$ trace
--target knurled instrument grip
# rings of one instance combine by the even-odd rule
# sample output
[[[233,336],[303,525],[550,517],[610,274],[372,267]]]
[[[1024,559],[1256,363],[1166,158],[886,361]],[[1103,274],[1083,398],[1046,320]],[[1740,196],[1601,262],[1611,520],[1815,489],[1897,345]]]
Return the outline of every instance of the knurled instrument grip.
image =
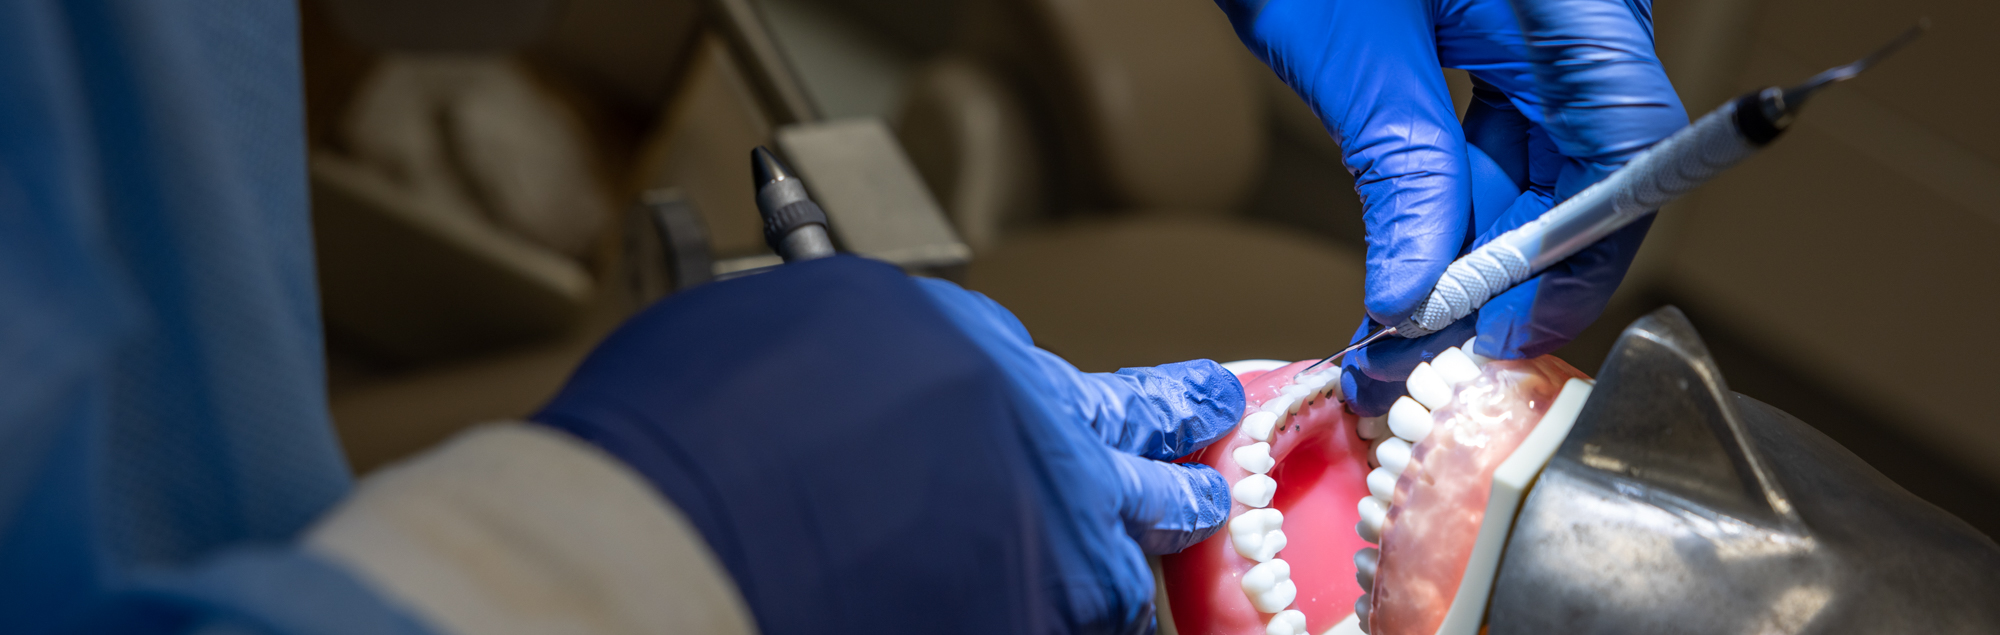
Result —
[[[1589,187],[1530,222],[1500,235],[1452,263],[1411,317],[1395,327],[1397,336],[1416,337],[1433,333],[1466,316],[1492,298],[1712,179],[1757,152],[1760,145],[1745,136],[1735,115],[1738,108],[1755,103],[1737,99],[1651,147],[1605,179]]]

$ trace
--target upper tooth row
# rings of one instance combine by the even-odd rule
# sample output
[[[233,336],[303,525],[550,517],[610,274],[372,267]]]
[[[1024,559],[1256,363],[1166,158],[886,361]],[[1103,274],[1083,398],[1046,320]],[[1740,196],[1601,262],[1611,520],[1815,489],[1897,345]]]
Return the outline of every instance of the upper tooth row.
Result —
[[[1363,439],[1372,440],[1381,439],[1393,435],[1414,442],[1427,435],[1429,423],[1428,411],[1441,407],[1450,400],[1453,386],[1476,378],[1486,359],[1455,348],[1449,349],[1432,361],[1418,365],[1406,382],[1409,396],[1398,400],[1387,415],[1361,418],[1356,430]]]
[[[1276,481],[1267,474],[1276,466],[1270,442],[1287,418],[1316,397],[1338,398],[1340,370],[1336,366],[1313,374],[1296,376],[1273,397],[1243,418],[1239,430],[1255,442],[1232,451],[1233,460],[1250,474],[1231,486],[1233,500],[1252,508],[1228,522],[1232,543],[1239,555],[1257,562],[1242,578],[1242,588],[1255,608],[1261,612],[1274,614],[1267,626],[1266,635],[1304,635],[1306,626],[1304,613],[1286,609],[1297,597],[1296,585],[1290,578],[1289,564],[1275,556],[1287,546],[1287,538],[1282,530],[1283,514],[1278,510],[1268,508],[1275,494]]]
[[[1373,457],[1379,466],[1367,476],[1370,495],[1359,502],[1361,520],[1356,531],[1369,543],[1378,543],[1380,531],[1397,479],[1407,467],[1415,443],[1424,439],[1433,427],[1432,411],[1449,403],[1456,386],[1477,379],[1486,360],[1456,347],[1445,350],[1430,362],[1418,364],[1406,382],[1410,395],[1397,399],[1386,416],[1372,422],[1364,419],[1361,432],[1366,437],[1371,426],[1380,426],[1374,432],[1379,439],[1373,449]],[[1394,436],[1379,438],[1383,429]],[[1464,347],[1469,350],[1475,341],[1469,340]]]
[[[1399,397],[1383,417],[1362,419],[1362,435],[1367,438],[1370,431],[1378,436],[1374,450],[1374,463],[1381,466],[1368,473],[1368,492],[1375,505],[1362,498],[1362,525],[1355,530],[1372,544],[1379,539],[1383,528],[1379,517],[1371,521],[1368,509],[1388,509],[1388,500],[1396,488],[1396,480],[1410,464],[1410,454],[1416,442],[1428,437],[1432,423],[1431,411],[1450,403],[1455,386],[1477,378],[1486,360],[1456,347],[1448,347],[1434,359],[1418,364],[1410,373],[1410,395]],[[1384,431],[1395,434],[1390,437],[1380,437]],[[1472,347],[1472,339],[1466,339],[1466,347]]]
[[[1358,430],[1363,438],[1377,441],[1372,454],[1378,466],[1366,477],[1370,494],[1358,502],[1360,518],[1355,530],[1366,542],[1378,544],[1397,480],[1408,466],[1414,444],[1428,436],[1434,425],[1432,411],[1449,403],[1456,387],[1477,378],[1488,359],[1469,352],[1477,338],[1466,342],[1462,348],[1449,348],[1429,362],[1418,364],[1406,382],[1408,396],[1397,399],[1386,416],[1364,418]],[[1357,580],[1365,592],[1355,605],[1366,633],[1368,618],[1365,609],[1369,605],[1380,552],[1371,546],[1356,554]]]

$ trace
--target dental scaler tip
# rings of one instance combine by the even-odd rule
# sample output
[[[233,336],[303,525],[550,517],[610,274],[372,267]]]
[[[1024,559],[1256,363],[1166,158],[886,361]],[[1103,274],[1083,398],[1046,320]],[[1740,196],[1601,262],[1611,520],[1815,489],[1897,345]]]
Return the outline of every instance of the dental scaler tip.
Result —
[[[1323,365],[1331,363],[1380,339],[1397,333],[1397,329],[1393,327],[1384,327],[1360,341],[1329,356],[1309,366],[1294,374],[1295,378],[1299,376],[1309,374]]]
[[[802,180],[763,146],[757,146],[751,153],[753,180],[759,212],[764,222],[766,243],[787,262],[815,259],[834,255],[835,250],[827,230],[827,215],[808,195]]]

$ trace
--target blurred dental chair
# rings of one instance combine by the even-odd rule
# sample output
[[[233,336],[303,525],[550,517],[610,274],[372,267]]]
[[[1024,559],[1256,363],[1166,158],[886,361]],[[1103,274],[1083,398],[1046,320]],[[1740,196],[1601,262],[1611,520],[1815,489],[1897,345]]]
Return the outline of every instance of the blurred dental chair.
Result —
[[[920,70],[911,82],[897,123],[904,145],[966,242],[977,250],[966,283],[1016,312],[1041,344],[1089,371],[1198,358],[1301,358],[1324,354],[1343,342],[1359,314],[1363,276],[1361,254],[1322,238],[1246,218],[1242,211],[1264,167],[1268,137],[1263,68],[1244,50],[1217,9],[1205,0],[975,0],[966,5],[960,44]]]
[[[352,467],[363,472],[425,447],[475,422],[526,416],[557,389],[576,363],[630,310],[608,252],[618,236],[611,214],[635,193],[603,174],[626,163],[627,145],[673,95],[672,88],[696,38],[698,23],[693,0],[305,0],[301,9],[317,257],[323,313],[329,332],[329,393],[334,419]]]

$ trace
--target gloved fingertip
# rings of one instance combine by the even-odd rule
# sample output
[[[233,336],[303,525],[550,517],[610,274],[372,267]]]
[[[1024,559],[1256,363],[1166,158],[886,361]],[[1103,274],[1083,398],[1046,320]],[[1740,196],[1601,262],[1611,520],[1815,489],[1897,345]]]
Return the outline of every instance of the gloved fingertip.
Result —
[[[1232,422],[1240,418],[1245,407],[1244,389],[1239,378],[1219,363],[1209,359],[1198,359],[1155,367],[1177,375],[1197,401],[1214,409],[1215,413]]]
[[[1386,415],[1390,407],[1406,390],[1402,381],[1385,381],[1372,378],[1352,367],[1345,369],[1341,377],[1343,394],[1347,396],[1348,409],[1361,417]]]
[[[1100,433],[1113,447],[1154,459],[1171,460],[1195,451],[1226,435],[1235,427],[1245,408],[1244,390],[1237,377],[1218,363],[1204,359],[1147,367],[1125,368],[1114,373],[1082,375],[1083,381],[1095,382],[1106,394],[1123,396],[1127,407],[1099,422]]]
[[[1120,453],[1113,453],[1130,477],[1120,512],[1133,539],[1144,553],[1151,555],[1176,553],[1215,534],[1222,526],[1232,505],[1227,482],[1214,468],[1200,463],[1180,464],[1168,463]]]

